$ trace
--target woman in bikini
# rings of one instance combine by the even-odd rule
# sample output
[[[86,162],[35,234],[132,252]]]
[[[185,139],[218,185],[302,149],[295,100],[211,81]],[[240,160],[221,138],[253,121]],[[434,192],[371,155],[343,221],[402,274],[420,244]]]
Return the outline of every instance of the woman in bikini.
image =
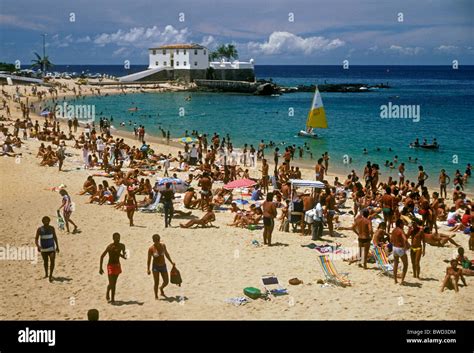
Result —
[[[73,211],[72,207],[73,208],[71,199],[66,190],[63,189],[59,191],[59,192],[62,197],[62,204],[58,210],[57,210],[59,213],[62,208],[63,210],[63,214],[66,227],[68,233],[70,232],[69,227],[69,223],[71,223],[74,227],[72,234],[73,232],[73,234],[77,233],[78,229],[77,225],[70,218]]]
[[[418,225],[414,224],[413,227],[409,233],[412,241],[411,243],[410,256],[412,264],[413,270],[413,274],[414,278],[420,279],[420,271],[421,267],[420,264],[422,256],[425,256],[426,242],[425,243],[424,231],[422,227],[418,227]]]
[[[155,299],[158,299],[158,290],[160,277],[160,273],[163,280],[163,283],[160,288],[160,293],[163,297],[167,297],[166,296],[163,290],[169,284],[169,280],[165,258],[165,255],[174,268],[175,264],[171,259],[166,247],[165,244],[160,242],[160,237],[157,233],[152,236],[153,241],[153,245],[148,249],[147,272],[149,276],[153,272],[154,283],[154,287]],[[150,269],[150,265],[152,262],[152,272]]]
[[[125,197],[124,201],[124,205],[126,210],[128,219],[129,219],[129,223],[130,227],[134,226],[133,219],[134,213],[138,208],[137,202],[135,196],[135,194],[133,190],[133,187],[128,187],[128,192]]]

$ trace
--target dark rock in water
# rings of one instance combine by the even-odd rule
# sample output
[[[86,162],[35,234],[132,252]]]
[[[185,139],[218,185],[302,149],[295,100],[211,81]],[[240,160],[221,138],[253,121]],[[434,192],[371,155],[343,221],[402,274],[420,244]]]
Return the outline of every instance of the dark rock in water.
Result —
[[[270,95],[275,94],[279,92],[277,87],[274,84],[270,83],[264,83],[259,85],[258,85],[256,90],[254,94],[259,95]]]

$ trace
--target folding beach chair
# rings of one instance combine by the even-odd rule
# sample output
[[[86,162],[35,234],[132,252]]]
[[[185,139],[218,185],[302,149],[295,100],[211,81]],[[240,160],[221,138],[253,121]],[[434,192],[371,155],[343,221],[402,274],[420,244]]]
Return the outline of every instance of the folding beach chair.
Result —
[[[145,207],[142,207],[138,209],[139,211],[147,213],[153,213],[158,211],[158,206],[160,202],[161,194],[159,193],[158,192],[153,203]]]
[[[265,289],[267,293],[271,294],[276,297],[276,296],[287,295],[288,293],[287,289],[283,287],[279,284],[278,278],[273,274],[269,274],[271,275],[266,275],[262,276],[262,282]]]
[[[386,275],[390,277],[393,277],[393,267],[390,263],[386,254],[383,248],[380,247],[373,244],[373,251],[377,266],[381,271],[382,269],[382,274]]]
[[[318,261],[320,264],[324,274],[327,282],[344,287],[351,286],[351,283],[347,276],[349,273],[339,273],[335,267],[329,256],[325,255],[318,256]]]

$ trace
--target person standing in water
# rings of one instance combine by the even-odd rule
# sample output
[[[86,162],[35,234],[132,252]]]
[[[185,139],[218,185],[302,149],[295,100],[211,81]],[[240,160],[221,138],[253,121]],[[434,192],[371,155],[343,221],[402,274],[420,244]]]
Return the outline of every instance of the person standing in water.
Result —
[[[50,218],[46,216],[42,218],[43,226],[39,227],[36,232],[35,243],[38,250],[41,254],[43,259],[45,274],[44,278],[49,277],[49,281],[52,282],[53,280],[53,273],[55,265],[55,260],[56,252],[59,253],[59,246],[57,238],[54,227],[50,226]],[[50,261],[50,266],[47,265]],[[48,272],[48,268],[49,266],[49,275]]]
[[[120,258],[126,259],[125,249],[125,245],[122,243],[120,243],[120,234],[116,232],[117,233],[113,233],[113,243],[109,244],[105,250],[102,254],[100,258],[100,267],[99,274],[103,275],[103,259],[108,253],[109,257],[107,267],[108,279],[109,283],[107,287],[106,296],[106,300],[113,304],[115,300],[116,285],[118,278],[122,271],[121,269]]]
[[[169,284],[169,278],[165,258],[165,256],[174,268],[175,263],[172,261],[165,244],[160,242],[160,237],[157,233],[152,236],[153,241],[153,245],[148,249],[147,270],[149,276],[153,271],[154,285],[154,289],[155,299],[158,299],[158,287],[161,289],[160,290],[160,294],[165,298],[164,288]],[[163,280],[163,283],[160,287],[159,287],[160,274]],[[150,264],[152,264],[152,271],[150,271]]]
[[[264,244],[270,246],[271,246],[271,240],[272,234],[274,227],[274,219],[277,215],[277,209],[275,204],[273,201],[273,193],[269,192],[266,197],[266,201],[262,204],[263,216],[264,229],[263,236]]]

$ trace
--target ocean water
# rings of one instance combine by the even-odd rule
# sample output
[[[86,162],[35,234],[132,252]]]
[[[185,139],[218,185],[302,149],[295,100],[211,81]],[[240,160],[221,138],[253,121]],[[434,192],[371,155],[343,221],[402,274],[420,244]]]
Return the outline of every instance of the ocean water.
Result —
[[[281,144],[309,145],[315,159],[326,151],[330,154],[331,164],[337,171],[347,173],[354,168],[358,173],[368,160],[380,165],[383,180],[389,175],[396,177],[397,172],[383,166],[386,160],[392,161],[397,155],[399,162],[405,162],[408,177],[412,179],[417,170],[417,164],[408,162],[408,157],[417,158],[430,176],[429,182],[436,184],[439,170],[444,167],[452,177],[457,168],[464,172],[467,163],[474,163],[474,152],[472,147],[474,126],[474,66],[461,66],[456,71],[449,66],[351,66],[347,71],[339,66],[256,66],[256,78],[272,79],[278,84],[291,86],[301,84],[346,83],[365,83],[372,84],[387,83],[393,88],[379,89],[365,93],[321,93],[324,104],[329,127],[320,131],[321,139],[313,140],[297,137],[297,132],[304,127],[313,94],[308,92],[283,94],[277,97],[267,97],[227,93],[145,93],[103,97],[89,97],[80,100],[80,104],[96,104],[96,116],[113,117],[114,126],[118,128],[121,121],[131,121],[146,126],[147,133],[159,135],[158,126],[170,131],[172,137],[183,136],[185,130],[197,130],[201,133],[230,134],[235,147],[239,147],[245,143],[257,145],[261,139],[267,142],[271,140]],[[420,119],[384,119],[380,117],[381,106],[391,103],[398,105],[414,105],[420,108]],[[409,148],[409,143],[417,138],[436,139],[440,145],[439,151],[415,149]],[[108,66],[94,67],[88,66],[81,69],[121,76],[122,66]],[[352,165],[343,165],[343,158],[346,154],[352,158]],[[128,108],[140,107],[139,112],[129,112]],[[71,66],[67,71],[80,71]],[[132,71],[138,71],[144,67],[134,67]],[[127,122],[126,130],[134,130]],[[369,151],[365,156],[362,152],[364,147]],[[189,95],[193,96],[189,102],[184,99]],[[472,180],[468,191],[474,190]],[[180,117],[180,109],[185,113]]]

